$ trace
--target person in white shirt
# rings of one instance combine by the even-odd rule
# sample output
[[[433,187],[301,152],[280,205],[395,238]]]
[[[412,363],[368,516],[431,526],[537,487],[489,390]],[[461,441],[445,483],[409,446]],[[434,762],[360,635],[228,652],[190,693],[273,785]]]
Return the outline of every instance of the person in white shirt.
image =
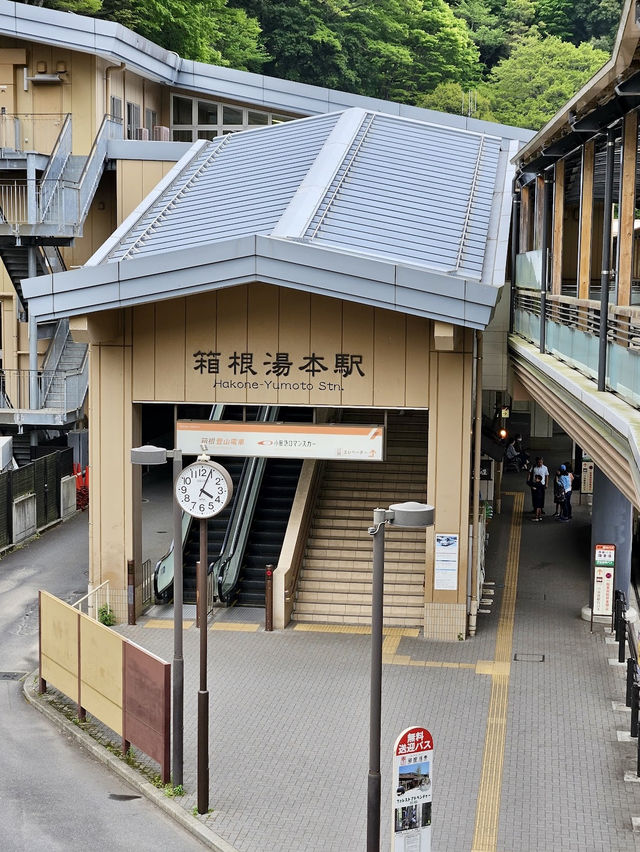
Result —
[[[545,465],[542,457],[537,457],[534,466],[530,472],[528,480],[529,483],[535,482],[535,477],[539,475],[545,490],[543,493],[543,501],[542,514],[544,514],[544,497],[546,497],[546,490],[549,479],[549,471],[547,466]]]

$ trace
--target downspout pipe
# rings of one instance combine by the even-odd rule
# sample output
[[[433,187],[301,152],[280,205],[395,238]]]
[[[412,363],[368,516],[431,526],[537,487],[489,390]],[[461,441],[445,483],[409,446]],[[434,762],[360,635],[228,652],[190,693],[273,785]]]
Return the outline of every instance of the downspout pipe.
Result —
[[[38,348],[37,321],[33,312],[29,310],[28,315],[29,337],[29,408],[34,411],[40,407],[40,403],[38,391]],[[37,248],[33,245],[29,245],[27,249],[28,278],[37,276],[37,263],[36,254]]]
[[[476,627],[478,607],[478,561],[480,544],[479,539],[480,476],[481,464],[482,408],[482,371],[483,343],[482,332],[476,330],[474,339],[475,357],[475,411],[474,434],[473,475],[472,518],[471,586],[469,617],[469,635],[473,637],[476,633]]]
[[[111,76],[114,71],[124,71],[126,68],[126,64],[124,61],[117,64],[113,64],[106,67],[104,72],[105,90],[105,115],[110,115]],[[127,107],[123,103],[123,113],[122,120],[125,120],[124,110]]]
[[[548,262],[549,244],[549,190],[553,183],[546,172],[544,175],[543,196],[542,224],[541,243],[541,288],[540,311],[539,351],[544,355],[546,348],[546,315],[548,284],[548,270],[549,266]]]
[[[606,387],[607,357],[607,335],[608,321],[609,287],[611,271],[611,214],[613,194],[614,153],[615,149],[615,131],[613,127],[609,127],[607,131],[604,198],[602,257],[599,341],[598,368],[598,392],[604,392]]]

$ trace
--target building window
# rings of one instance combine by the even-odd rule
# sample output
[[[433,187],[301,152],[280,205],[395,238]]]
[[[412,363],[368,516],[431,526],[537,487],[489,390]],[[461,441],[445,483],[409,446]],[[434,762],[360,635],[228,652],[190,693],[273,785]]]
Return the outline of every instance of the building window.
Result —
[[[121,121],[122,119],[122,102],[121,98],[111,95],[110,98],[110,114],[112,118]]]
[[[145,111],[145,125],[144,125],[148,132],[150,140],[153,138],[153,129],[157,124],[157,112],[148,108]]]
[[[136,139],[138,135],[136,131],[141,127],[140,119],[141,113],[140,106],[131,102],[127,102],[126,106],[127,110],[127,131],[126,135],[127,139]]]
[[[172,97],[171,116],[171,136],[174,141],[193,141],[197,139],[212,140],[218,136],[252,127],[274,124],[292,120],[290,116],[276,115],[266,111],[258,110],[211,101],[175,95]]]

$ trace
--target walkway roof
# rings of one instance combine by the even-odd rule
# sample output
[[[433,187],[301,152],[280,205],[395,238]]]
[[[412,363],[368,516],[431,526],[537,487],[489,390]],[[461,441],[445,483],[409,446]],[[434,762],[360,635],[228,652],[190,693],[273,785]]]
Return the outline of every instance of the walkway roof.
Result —
[[[510,220],[511,160],[518,142],[496,136],[354,109],[228,135],[212,142],[198,141],[83,268],[22,281],[30,312],[41,319],[69,316],[178,297],[255,280],[482,329],[489,321],[504,276]]]

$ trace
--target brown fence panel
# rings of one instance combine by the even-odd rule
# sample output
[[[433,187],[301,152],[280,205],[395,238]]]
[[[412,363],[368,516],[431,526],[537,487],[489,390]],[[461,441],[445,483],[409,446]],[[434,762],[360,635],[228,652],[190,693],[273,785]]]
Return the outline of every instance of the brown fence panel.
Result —
[[[165,785],[170,779],[170,664],[165,662],[139,647],[127,641],[124,645],[124,705],[123,720],[125,748],[127,743],[133,744],[150,756],[160,764],[162,781]]]

